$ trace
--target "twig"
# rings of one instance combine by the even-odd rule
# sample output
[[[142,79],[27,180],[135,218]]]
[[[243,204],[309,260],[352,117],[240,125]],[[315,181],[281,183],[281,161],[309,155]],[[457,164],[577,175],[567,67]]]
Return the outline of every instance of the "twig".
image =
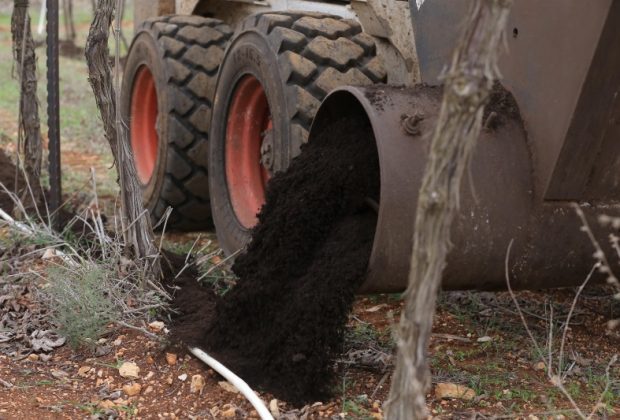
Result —
[[[569,312],[566,319],[561,341],[559,357],[558,374],[562,368],[563,364],[564,349],[567,333],[572,315],[579,297],[595,271],[598,268],[599,264],[597,261],[593,266],[585,280],[580,286],[576,293],[571,305]]]
[[[199,282],[206,277],[208,277],[210,273],[211,273],[220,267],[224,264],[229,260],[233,258],[238,254],[240,253],[242,249],[238,249],[238,250],[228,256],[221,261],[217,264],[213,266],[209,269],[203,275],[199,277],[196,281]]]
[[[563,384],[560,375],[553,375],[551,361],[551,343],[549,346],[549,361],[546,361],[536,339],[534,338],[524,317],[510,284],[509,264],[510,252],[514,241],[511,239],[506,253],[505,262],[505,273],[507,288],[510,295],[516,307],[524,327],[538,354],[545,366],[549,380],[567,399],[581,419],[585,419],[590,418],[585,416]],[[553,340],[549,339],[550,344]],[[567,323],[565,328],[569,327]]]
[[[184,265],[175,276],[175,280],[189,267],[195,263],[196,262],[188,262],[191,257],[193,249],[199,240],[201,236],[201,234],[200,233],[193,243],[190,249],[187,253],[185,258]]]
[[[511,287],[510,280],[509,267],[509,263],[510,255],[514,240],[511,240],[508,246],[505,259],[505,277],[506,281],[507,289],[512,300],[515,305],[518,314],[523,324],[530,339],[533,343],[536,349],[537,353],[540,357],[544,354],[538,345],[537,341],[530,330],[529,327],[514,293]],[[545,362],[544,359],[543,357],[543,362]]]
[[[138,331],[147,336],[158,341],[161,341],[162,339],[161,337],[156,335],[141,327],[136,326],[123,321],[118,320],[120,321],[115,321],[115,323],[123,327],[124,327]]]
[[[608,275],[607,283],[618,285],[619,283],[618,279],[613,272],[606,255],[592,231],[583,211],[577,203],[573,203],[573,208],[580,219],[582,224],[581,229],[587,236],[595,249],[594,258],[601,264],[598,268],[599,272],[603,273]]]
[[[374,400],[374,398],[378,391],[386,381],[390,374],[390,372],[386,372],[382,377],[378,383],[375,389],[371,395],[370,398],[370,400]]]
[[[0,384],[6,388],[11,389],[9,388],[13,388],[14,385],[11,383],[7,381],[0,378]]]
[[[450,334],[434,333],[432,333],[432,337],[450,340],[454,340],[468,343],[472,341],[469,338],[458,336]]]

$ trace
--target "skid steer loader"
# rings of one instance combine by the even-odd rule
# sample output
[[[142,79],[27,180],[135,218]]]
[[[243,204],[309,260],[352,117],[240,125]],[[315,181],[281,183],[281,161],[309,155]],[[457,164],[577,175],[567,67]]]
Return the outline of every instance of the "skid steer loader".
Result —
[[[172,206],[169,224],[178,229],[197,230],[214,225],[222,247],[230,254],[246,244],[265,198],[265,187],[273,173],[283,170],[321,127],[349,117],[370,120],[380,162],[380,198],[374,246],[362,292],[402,290],[406,286],[416,202],[431,133],[439,112],[442,70],[449,60],[470,2],[447,0],[362,0],[340,1],[276,0],[135,0],[135,34],[126,63],[121,108],[130,129],[130,140],[146,206],[157,220]],[[514,3],[506,35],[508,51],[501,61],[502,80],[485,115],[485,127],[472,161],[470,181],[463,186],[461,210],[451,233],[454,244],[445,274],[444,288],[501,288],[505,283],[504,261],[509,241],[514,241],[510,270],[514,286],[534,288],[574,285],[584,279],[593,262],[591,245],[579,226],[572,204],[578,202],[589,217],[619,214],[620,182],[620,1],[520,0]]]

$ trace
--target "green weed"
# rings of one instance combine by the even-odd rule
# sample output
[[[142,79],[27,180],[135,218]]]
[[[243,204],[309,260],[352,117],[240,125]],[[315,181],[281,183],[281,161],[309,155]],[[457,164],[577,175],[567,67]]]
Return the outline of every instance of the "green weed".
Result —
[[[59,326],[59,333],[66,337],[69,344],[73,347],[78,347],[82,345],[93,346],[98,338],[105,334],[107,325],[118,320],[119,314],[117,306],[110,293],[113,273],[100,265],[88,265],[80,267],[69,267],[53,266],[48,269],[49,286],[45,289],[51,300],[52,317],[55,324]]]

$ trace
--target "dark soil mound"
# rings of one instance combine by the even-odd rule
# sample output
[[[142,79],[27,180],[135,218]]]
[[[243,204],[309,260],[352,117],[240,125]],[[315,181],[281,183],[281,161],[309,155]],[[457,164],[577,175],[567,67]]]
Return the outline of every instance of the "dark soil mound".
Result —
[[[24,185],[21,173],[17,172],[16,167],[9,157],[5,154],[4,150],[0,149],[0,181],[4,186],[4,187],[10,191],[14,191],[16,186],[16,176],[17,178],[17,190],[21,189]],[[13,212],[14,207],[14,203],[10,196],[5,192],[4,188],[0,188],[0,208],[10,214]]]
[[[216,305],[216,315],[203,340],[203,346],[252,385],[266,389],[279,398],[298,404],[323,398],[329,393],[333,375],[333,361],[342,348],[343,329],[357,289],[365,277],[376,227],[376,213],[367,205],[368,198],[378,201],[379,189],[379,171],[377,154],[369,122],[348,120],[326,128],[322,136],[307,146],[287,171],[276,175],[270,183],[266,201],[246,253],[237,258],[232,270],[240,277],[237,285]]]
[[[211,288],[205,287],[196,281],[198,274],[194,264],[187,267],[181,274],[177,276],[185,266],[185,257],[171,252],[163,251],[162,261],[163,285],[173,298],[172,308],[174,312],[171,316],[172,321],[171,328],[171,340],[175,343],[182,343],[190,345],[198,345],[203,337],[205,324],[209,326],[214,316],[217,296]]]

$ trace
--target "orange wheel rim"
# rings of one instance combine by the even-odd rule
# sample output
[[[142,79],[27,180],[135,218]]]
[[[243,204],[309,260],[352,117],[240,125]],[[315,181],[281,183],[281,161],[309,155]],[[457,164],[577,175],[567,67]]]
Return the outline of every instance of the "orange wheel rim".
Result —
[[[154,78],[147,66],[143,65],[138,70],[133,87],[131,98],[131,112],[130,127],[131,145],[138,177],[142,184],[147,184],[150,180],[153,174],[157,160],[158,148],[158,137],[156,129],[156,125],[158,112],[158,106],[157,95]]]
[[[228,192],[235,215],[242,226],[248,229],[254,226],[258,222],[257,215],[265,201],[265,188],[270,176],[270,164],[265,157],[271,150],[265,150],[267,136],[271,136],[273,124],[265,91],[259,81],[251,75],[246,75],[240,80],[235,88],[228,111],[225,144],[225,163]]]

